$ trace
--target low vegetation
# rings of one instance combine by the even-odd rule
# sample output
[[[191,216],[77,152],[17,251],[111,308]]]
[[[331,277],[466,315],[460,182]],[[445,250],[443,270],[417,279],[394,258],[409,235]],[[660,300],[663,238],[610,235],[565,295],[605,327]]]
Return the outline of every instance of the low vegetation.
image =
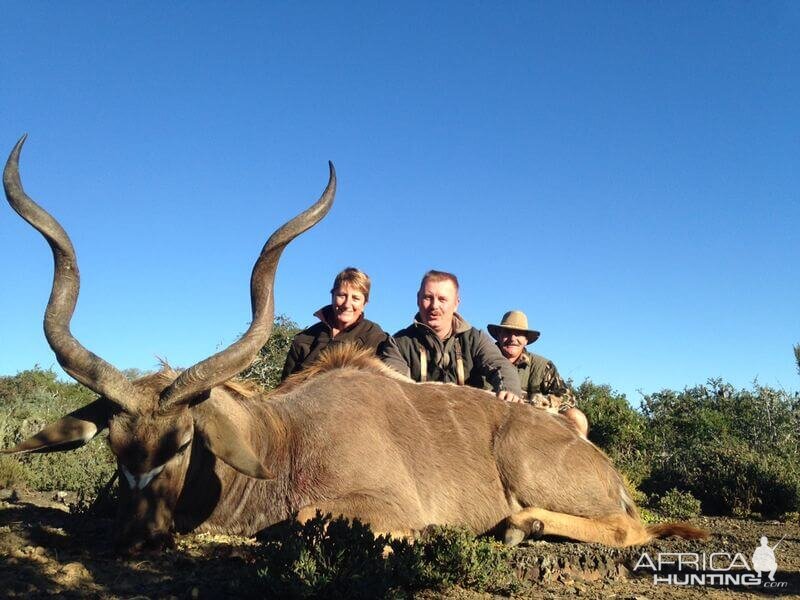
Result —
[[[293,339],[300,329],[296,323],[281,314],[275,318],[273,330],[267,343],[259,352],[252,364],[241,375],[244,379],[254,380],[266,389],[274,389],[280,382],[284,363]]]
[[[644,493],[652,508],[658,509],[661,499],[674,491],[688,493],[701,502],[703,514],[719,515],[778,517],[786,513],[800,510],[800,394],[754,384],[751,389],[737,389],[719,379],[713,379],[704,384],[679,391],[667,390],[644,396],[640,411],[631,407],[624,395],[616,393],[607,386],[584,382],[576,390],[581,408],[585,411],[592,426],[590,438],[607,452],[632,483]]]
[[[4,408],[0,414],[0,447],[7,448],[36,433],[46,425],[93,400],[95,395],[80,384],[60,382],[53,371],[36,367],[11,377],[0,377],[0,396]],[[0,455],[0,487],[23,485],[35,490],[60,490],[79,491],[92,496],[110,479],[115,469],[116,461],[105,443],[92,443],[73,451],[15,456]]]
[[[258,572],[265,596],[300,598],[357,598],[400,597],[419,589],[440,590],[456,585],[475,590],[508,595],[519,587],[520,582],[509,561],[511,550],[494,540],[478,539],[464,529],[445,527],[430,527],[414,545],[404,540],[390,540],[382,536],[375,537],[370,528],[357,521],[352,522],[319,514],[303,525],[294,522],[263,545],[263,566]]]
[[[680,520],[687,520],[699,516],[701,511],[701,502],[689,492],[683,492],[674,487],[658,499],[658,511],[663,515],[670,518]]]

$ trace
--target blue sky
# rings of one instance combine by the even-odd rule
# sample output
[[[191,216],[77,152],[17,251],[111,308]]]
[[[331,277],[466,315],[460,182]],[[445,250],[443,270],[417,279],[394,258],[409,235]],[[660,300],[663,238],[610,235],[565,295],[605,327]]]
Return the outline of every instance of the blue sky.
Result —
[[[276,281],[276,310],[307,326],[326,301],[333,275],[345,266],[359,266],[374,279],[367,315],[391,333],[411,322],[420,275],[431,268],[453,271],[462,279],[461,314],[481,329],[511,308],[523,309],[543,336],[531,349],[552,359],[565,377],[609,384],[637,403],[641,392],[683,388],[719,376],[742,388],[754,381],[795,391],[800,386],[791,347],[800,341],[800,235],[800,5],[792,2],[619,2],[387,3],[34,2],[5,4],[0,119],[0,152],[8,152],[23,132],[30,133],[20,164],[26,191],[61,221],[76,245],[83,283],[72,330],[85,346],[121,368],[152,369],[158,355],[186,367],[234,340],[249,322],[249,272],[260,248],[272,230],[316,199],[327,181],[327,159],[334,161],[340,178],[336,204],[328,218],[286,249]],[[40,328],[53,268],[46,242],[7,207],[0,207],[0,375],[56,363]]]

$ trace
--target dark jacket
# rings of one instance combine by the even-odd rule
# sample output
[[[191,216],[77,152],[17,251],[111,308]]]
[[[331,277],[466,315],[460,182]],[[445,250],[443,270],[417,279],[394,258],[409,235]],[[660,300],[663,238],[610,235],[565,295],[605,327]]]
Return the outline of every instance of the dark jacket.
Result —
[[[384,362],[397,371],[417,381],[428,381],[450,383],[458,383],[457,360],[460,352],[464,369],[464,384],[481,388],[485,379],[490,382],[494,391],[508,390],[520,396],[519,379],[512,364],[505,359],[489,337],[468,323],[458,314],[454,314],[453,335],[446,340],[440,340],[434,331],[419,321],[418,313],[412,325],[398,332],[379,349],[379,355]],[[423,377],[421,356],[424,351],[427,365],[425,376]]]
[[[306,367],[319,357],[322,350],[329,346],[345,343],[357,344],[365,348],[370,348],[374,350],[389,338],[388,334],[377,324],[363,317],[347,329],[340,332],[333,338],[332,331],[333,314],[330,305],[316,312],[314,316],[320,319],[318,323],[298,333],[293,340],[285,362],[282,374],[282,380]]]

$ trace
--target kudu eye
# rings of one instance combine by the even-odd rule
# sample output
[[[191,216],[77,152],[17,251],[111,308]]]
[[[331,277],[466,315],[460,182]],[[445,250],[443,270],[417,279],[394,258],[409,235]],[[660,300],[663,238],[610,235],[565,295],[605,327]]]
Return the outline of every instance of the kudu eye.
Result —
[[[192,442],[192,438],[190,438],[190,439],[177,448],[176,454],[181,454],[185,452],[190,446]]]

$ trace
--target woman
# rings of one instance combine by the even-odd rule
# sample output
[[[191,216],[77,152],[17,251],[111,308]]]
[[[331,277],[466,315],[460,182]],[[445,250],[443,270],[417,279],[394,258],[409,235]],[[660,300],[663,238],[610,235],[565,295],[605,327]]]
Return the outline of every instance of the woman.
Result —
[[[322,308],[314,314],[321,321],[296,335],[288,353],[282,374],[282,380],[306,367],[319,357],[321,351],[332,344],[349,343],[376,350],[388,337],[379,325],[364,318],[364,310],[369,298],[371,282],[368,276],[360,270],[350,267],[336,275],[331,292],[332,299],[331,304]]]

